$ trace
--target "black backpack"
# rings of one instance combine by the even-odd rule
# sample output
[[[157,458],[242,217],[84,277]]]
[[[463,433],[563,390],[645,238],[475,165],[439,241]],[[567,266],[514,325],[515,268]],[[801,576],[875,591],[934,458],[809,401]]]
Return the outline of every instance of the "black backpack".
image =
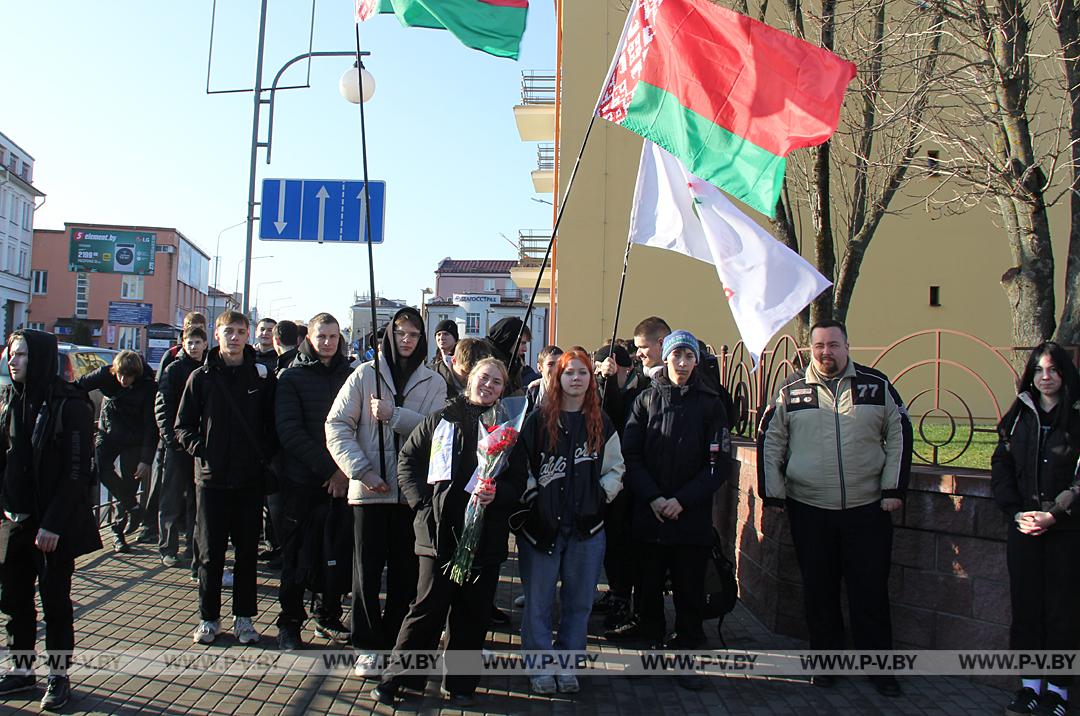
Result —
[[[722,642],[727,649],[722,633],[723,618],[734,609],[738,596],[738,587],[733,563],[724,555],[720,536],[714,526],[714,540],[709,560],[707,561],[705,578],[706,598],[704,615],[706,619],[719,618],[717,630]]]

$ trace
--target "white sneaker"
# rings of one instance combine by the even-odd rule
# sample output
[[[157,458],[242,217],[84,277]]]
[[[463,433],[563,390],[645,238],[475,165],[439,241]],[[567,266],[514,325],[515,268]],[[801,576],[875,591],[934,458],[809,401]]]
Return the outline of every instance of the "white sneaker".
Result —
[[[355,676],[363,678],[372,678],[380,675],[381,669],[379,665],[380,661],[380,655],[376,653],[359,653],[354,668],[354,672]]]
[[[541,675],[543,676],[530,677],[530,688],[532,693],[540,695],[551,695],[557,693],[557,686],[555,678],[550,675]]]
[[[252,644],[258,642],[260,637],[254,626],[250,617],[235,616],[233,630],[235,637],[240,644]]]
[[[193,643],[198,644],[209,644],[213,643],[217,635],[221,633],[221,628],[220,621],[209,621],[205,620],[200,622],[193,632]]]
[[[231,570],[227,570],[223,573],[222,582],[222,588],[227,587],[231,588],[234,584],[234,576]]]
[[[574,694],[580,692],[580,685],[576,675],[567,673],[556,674],[555,680],[558,692],[565,694]]]

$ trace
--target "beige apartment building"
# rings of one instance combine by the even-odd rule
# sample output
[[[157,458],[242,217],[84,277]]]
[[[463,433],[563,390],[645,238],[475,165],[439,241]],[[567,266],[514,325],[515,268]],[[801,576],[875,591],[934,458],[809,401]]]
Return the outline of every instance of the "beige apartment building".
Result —
[[[848,319],[852,346],[875,347],[856,352],[856,361],[869,362],[886,346],[906,335],[929,329],[948,329],[975,335],[992,346],[1009,347],[1011,340],[1010,310],[998,280],[1011,264],[1006,238],[989,209],[977,208],[961,216],[933,219],[919,207],[885,218],[868,251]],[[556,255],[554,329],[558,344],[596,346],[611,336],[642,139],[628,131],[597,118],[579,168],[559,232]],[[554,141],[556,155],[553,177],[560,197],[565,197],[570,174],[625,22],[627,3],[605,0],[598,2],[558,2],[561,24],[558,56],[562,101],[530,99],[528,72],[523,79],[522,103],[514,111],[523,141]],[[618,333],[629,338],[636,322],[647,315],[659,315],[717,347],[737,344],[739,337],[713,266],[652,247],[633,247]],[[917,371],[943,365],[976,415],[994,410],[990,401],[972,395],[986,393],[977,376],[1003,401],[1012,391],[1008,366],[984,347],[965,338],[943,334],[939,353],[936,334],[912,340],[890,353],[881,367],[894,375],[915,362],[934,361],[912,369],[907,395],[915,395],[935,380],[932,375],[915,379]],[[1058,283],[1062,287],[1067,245],[1064,210],[1054,214]],[[536,279],[534,272],[514,278],[521,285]],[[804,244],[804,253],[810,259],[813,246]]]

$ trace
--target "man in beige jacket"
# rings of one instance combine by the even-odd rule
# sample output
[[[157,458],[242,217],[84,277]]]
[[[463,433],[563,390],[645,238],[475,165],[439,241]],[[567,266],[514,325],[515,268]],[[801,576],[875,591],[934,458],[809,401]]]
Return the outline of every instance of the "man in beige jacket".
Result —
[[[890,650],[893,646],[888,588],[892,540],[891,513],[901,508],[910,470],[912,430],[899,394],[882,372],[851,362],[845,326],[837,321],[822,321],[811,327],[812,364],[785,379],[774,404],[764,413],[758,435],[759,494],[769,508],[786,511],[803,581],[806,613],[812,649],[840,650],[847,648],[840,606],[841,579],[846,583],[852,634],[856,650]],[[872,676],[874,687],[885,696],[899,695],[899,686],[893,676]],[[832,686],[835,676],[813,676],[815,686]]]
[[[443,407],[446,399],[446,381],[425,365],[427,346],[422,318],[414,308],[404,308],[395,315],[382,338],[378,358],[381,399],[376,398],[374,360],[359,365],[339,393],[326,419],[327,446],[338,467],[350,480],[348,499],[353,508],[354,526],[353,583],[351,643],[360,652],[356,666],[356,675],[371,676],[378,674],[378,652],[390,650],[416,591],[419,565],[414,550],[413,513],[398,490],[396,475],[398,450],[412,431],[425,417]],[[386,604],[381,606],[379,597],[384,568],[386,572]],[[381,456],[379,430],[383,436]]]

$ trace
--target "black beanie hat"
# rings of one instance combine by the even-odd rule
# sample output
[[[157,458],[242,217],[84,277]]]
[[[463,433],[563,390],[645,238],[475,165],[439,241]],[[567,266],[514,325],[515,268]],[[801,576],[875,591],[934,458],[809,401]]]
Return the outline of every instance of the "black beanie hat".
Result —
[[[435,328],[434,335],[444,331],[449,333],[454,336],[457,341],[459,336],[458,331],[458,327],[455,321],[447,319],[438,322]]]
[[[594,353],[593,358],[595,362],[600,362],[608,358],[613,352],[616,364],[621,367],[626,368],[631,367],[633,363],[628,351],[622,345],[615,345],[613,349],[609,344],[600,348]]]

